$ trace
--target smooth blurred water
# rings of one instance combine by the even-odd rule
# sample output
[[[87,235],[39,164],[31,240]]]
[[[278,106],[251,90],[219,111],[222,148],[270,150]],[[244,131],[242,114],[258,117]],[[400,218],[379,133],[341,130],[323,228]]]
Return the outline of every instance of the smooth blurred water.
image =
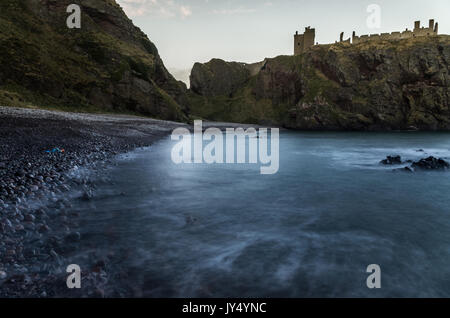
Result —
[[[99,185],[91,202],[75,201],[73,210],[81,213],[84,243],[77,252],[79,256],[91,249],[112,253],[121,259],[114,266],[127,275],[123,279],[143,296],[154,297],[401,297],[450,296],[450,172],[419,172],[412,174],[392,171],[392,167],[380,166],[379,161],[392,154],[402,155],[403,159],[417,159],[432,155],[448,159],[450,155],[450,134],[438,133],[304,133],[282,132],[280,140],[280,171],[274,175],[260,175],[258,165],[174,165],[169,156],[174,143],[168,138],[149,148],[139,150],[118,160],[117,166],[105,172],[112,181]],[[370,291],[366,286],[368,264],[380,264],[382,272],[382,289]]]

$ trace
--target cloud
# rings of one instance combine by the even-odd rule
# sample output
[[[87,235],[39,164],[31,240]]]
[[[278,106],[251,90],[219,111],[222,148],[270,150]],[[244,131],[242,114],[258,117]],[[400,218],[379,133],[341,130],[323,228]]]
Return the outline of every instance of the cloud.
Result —
[[[190,7],[185,6],[181,6],[180,8],[180,12],[182,16],[183,17],[187,17],[192,15],[192,9],[191,11]]]
[[[237,7],[239,8],[229,9],[215,9],[211,12],[214,14],[229,15],[244,14],[249,13],[253,13],[257,11],[256,9],[245,8],[243,7]]]
[[[123,8],[126,14],[130,17],[137,17],[147,15],[149,15],[170,18],[180,16],[178,17],[185,18],[191,16],[193,12],[189,6],[179,4],[174,0],[116,0]]]

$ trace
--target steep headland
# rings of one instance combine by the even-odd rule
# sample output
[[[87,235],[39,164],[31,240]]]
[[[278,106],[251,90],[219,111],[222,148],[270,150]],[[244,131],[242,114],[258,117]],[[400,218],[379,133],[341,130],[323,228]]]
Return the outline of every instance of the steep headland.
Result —
[[[66,20],[69,15],[65,10],[74,1],[66,0],[1,0],[0,5],[0,105],[17,106],[39,106],[81,111],[92,110],[103,112],[128,112],[146,115],[158,118],[185,121],[187,111],[186,86],[173,78],[166,69],[155,46],[140,29],[136,27],[114,0],[85,0],[81,2],[81,29],[69,29],[66,25]]]
[[[342,43],[315,46],[299,56],[281,56],[269,59],[257,64],[230,63],[215,59],[205,64],[195,64],[191,74],[191,108],[195,115],[212,120],[248,123],[268,123],[281,125],[288,128],[307,130],[400,130],[409,129],[432,130],[450,130],[450,35],[441,35],[394,41],[379,41],[356,44]]]

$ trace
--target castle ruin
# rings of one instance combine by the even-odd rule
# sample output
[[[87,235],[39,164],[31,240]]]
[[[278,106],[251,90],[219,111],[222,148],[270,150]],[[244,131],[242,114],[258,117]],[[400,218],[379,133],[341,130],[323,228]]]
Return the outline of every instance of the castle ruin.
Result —
[[[311,29],[310,27],[306,27],[304,33],[299,35],[298,30],[294,36],[294,55],[299,55],[303,53],[309,48],[313,46],[315,42],[315,29]]]
[[[421,21],[415,21],[413,30],[408,30],[408,28],[402,32],[398,32],[375,34],[357,36],[355,31],[353,32],[352,37],[348,39],[344,39],[344,32],[341,32],[339,42],[343,42],[347,43],[356,44],[372,41],[383,40],[399,40],[413,38],[415,37],[432,36],[438,35],[438,23],[434,19],[430,19],[428,27],[421,27]],[[299,34],[298,30],[294,36],[294,55],[299,55],[305,52],[310,47],[314,46],[315,36],[315,29],[307,27],[304,34]]]
[[[356,36],[356,32],[353,32],[352,39],[352,43],[355,44],[375,40],[398,40],[411,38],[415,37],[428,36],[438,35],[438,23],[433,21],[435,20],[430,18],[428,27],[421,27],[421,21],[416,21],[414,25],[414,29],[412,31],[407,29],[402,32],[397,32],[376,34]]]

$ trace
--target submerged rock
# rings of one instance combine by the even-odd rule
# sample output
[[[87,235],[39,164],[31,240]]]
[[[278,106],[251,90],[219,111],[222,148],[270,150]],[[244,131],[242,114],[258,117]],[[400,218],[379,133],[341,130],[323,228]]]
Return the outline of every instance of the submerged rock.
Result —
[[[414,170],[412,168],[408,167],[403,167],[405,168],[400,168],[392,170],[395,172],[403,172],[414,173]]]
[[[75,232],[71,233],[66,236],[66,240],[69,241],[75,242],[80,240],[81,238],[81,234],[78,232]]]
[[[85,190],[81,197],[82,200],[84,201],[88,201],[92,199],[94,195],[93,196],[93,191],[89,189],[87,190]]]

